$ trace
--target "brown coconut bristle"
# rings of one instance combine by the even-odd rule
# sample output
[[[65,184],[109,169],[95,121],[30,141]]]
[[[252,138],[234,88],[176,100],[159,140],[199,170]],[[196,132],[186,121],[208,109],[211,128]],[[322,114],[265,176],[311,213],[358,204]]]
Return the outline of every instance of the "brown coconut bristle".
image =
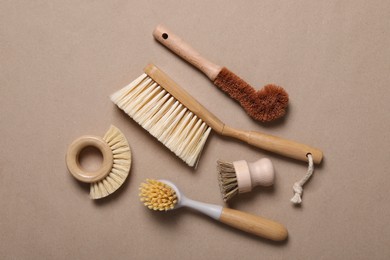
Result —
[[[249,116],[258,121],[265,122],[272,121],[285,115],[289,99],[287,92],[282,87],[270,84],[257,91],[247,83],[228,69],[224,67],[217,76],[213,83],[221,89],[231,97],[240,103]]]
[[[238,194],[238,186],[236,172],[233,163],[219,160],[217,162],[217,168],[219,185],[222,196],[224,201],[226,202],[236,195]]]

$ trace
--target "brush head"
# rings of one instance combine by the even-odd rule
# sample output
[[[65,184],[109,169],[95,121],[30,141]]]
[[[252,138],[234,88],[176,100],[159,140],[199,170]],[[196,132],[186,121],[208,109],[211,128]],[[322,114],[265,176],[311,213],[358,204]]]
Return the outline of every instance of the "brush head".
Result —
[[[117,128],[115,126],[111,126],[104,136],[103,138],[112,152],[113,158],[113,163],[109,173],[105,178],[97,182],[91,184],[90,189],[90,197],[93,199],[98,199],[103,198],[111,194],[121,187],[124,182],[129,174],[130,169],[131,165],[131,152],[130,147],[126,138],[122,132]]]
[[[168,184],[161,181],[156,180],[152,179],[147,179],[146,182],[142,183],[139,188],[140,192],[139,195],[141,202],[143,202],[145,206],[152,210],[159,211],[165,211],[169,210],[174,209],[178,202],[178,196],[174,188],[173,188]]]
[[[90,183],[90,197],[93,199],[98,199],[106,197],[116,191],[125,181],[129,173],[131,165],[131,150],[125,137],[118,128],[111,126],[103,138],[96,136],[83,136],[77,139],[69,146],[66,157],[66,161],[69,172],[78,180],[86,183]],[[82,150],[87,147],[95,147],[100,151],[103,156],[102,166],[97,171],[88,171],[82,168],[79,161],[79,156]]]
[[[193,167],[197,165],[200,155],[211,129],[206,123],[191,111],[166,90],[167,86],[161,86],[148,75],[144,73],[130,84],[111,95],[111,100],[121,109],[136,121],[140,125],[190,166]],[[163,83],[168,84],[165,79]]]
[[[217,161],[217,166],[218,180],[220,189],[223,199],[224,203],[228,201],[239,193],[238,186],[237,177],[235,169],[233,163],[220,160]]]
[[[257,91],[247,83],[228,69],[224,67],[217,76],[214,81],[214,84],[220,88],[231,97],[238,101],[247,113],[250,116],[257,121],[266,122],[275,120],[285,115],[289,99],[287,92],[281,87],[270,84],[265,86],[264,88]]]

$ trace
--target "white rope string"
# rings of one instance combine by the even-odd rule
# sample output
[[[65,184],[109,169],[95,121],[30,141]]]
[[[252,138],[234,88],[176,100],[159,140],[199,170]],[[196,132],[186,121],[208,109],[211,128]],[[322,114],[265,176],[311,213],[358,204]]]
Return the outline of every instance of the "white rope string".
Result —
[[[302,200],[303,186],[310,178],[312,175],[314,171],[314,167],[312,155],[310,154],[307,155],[309,164],[308,167],[308,169],[306,174],[301,180],[294,183],[293,187],[294,195],[291,199],[290,201],[295,204],[301,204]]]

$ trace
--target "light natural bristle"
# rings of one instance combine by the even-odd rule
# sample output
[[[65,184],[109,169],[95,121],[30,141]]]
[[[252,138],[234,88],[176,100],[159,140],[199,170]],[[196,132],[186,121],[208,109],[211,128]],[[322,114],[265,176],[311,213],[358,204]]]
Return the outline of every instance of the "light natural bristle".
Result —
[[[233,163],[232,163],[219,160],[217,162],[217,168],[219,185],[221,193],[223,197],[223,200],[226,202],[236,195],[238,194],[238,186],[236,172]]]
[[[145,183],[141,183],[140,188],[139,186],[140,194],[139,192],[140,199],[144,204],[147,208],[157,211],[165,211],[173,209],[176,205],[178,200],[177,201],[177,196],[175,191],[168,185],[162,182],[155,180],[151,179],[147,179]]]
[[[117,127],[111,126],[103,138],[111,148],[113,155],[113,163],[112,168],[110,172],[104,179],[97,182],[91,184],[90,189],[90,197],[93,199],[99,199],[107,196],[111,194],[117,190],[125,181],[129,173],[131,165],[131,153],[129,145],[124,135]]]
[[[190,166],[196,166],[204,145],[211,130],[209,126],[183,105],[162,87],[157,84],[154,80],[144,73],[134,81],[122,89],[112,95],[111,99],[117,106],[123,110],[139,124]]]

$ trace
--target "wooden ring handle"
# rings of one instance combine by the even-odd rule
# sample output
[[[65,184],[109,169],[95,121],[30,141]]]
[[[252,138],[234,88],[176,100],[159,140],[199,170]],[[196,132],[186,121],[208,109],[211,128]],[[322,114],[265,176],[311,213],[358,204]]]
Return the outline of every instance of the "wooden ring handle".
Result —
[[[105,178],[110,172],[112,168],[113,162],[113,156],[112,151],[108,144],[100,137],[96,136],[81,136],[70,144],[67,151],[66,157],[66,161],[67,167],[70,173],[78,180],[87,183],[93,183]],[[102,154],[103,158],[102,167],[95,171],[88,171],[82,168],[79,161],[79,156],[82,150],[87,147],[94,147],[98,149]]]

